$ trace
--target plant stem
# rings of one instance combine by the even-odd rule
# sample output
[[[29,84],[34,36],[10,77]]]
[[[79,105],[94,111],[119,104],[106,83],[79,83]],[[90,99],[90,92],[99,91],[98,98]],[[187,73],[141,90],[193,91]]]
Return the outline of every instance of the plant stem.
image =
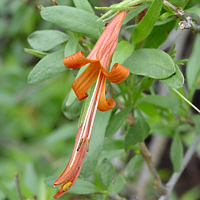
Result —
[[[150,172],[152,175],[154,180],[155,186],[155,188],[160,195],[166,194],[167,190],[165,186],[163,185],[159,175],[158,174],[152,160],[152,156],[147,147],[145,143],[144,142],[140,142],[139,144],[141,151],[142,154],[145,160]]]
[[[193,18],[188,14],[185,13],[181,7],[177,7],[173,5],[166,0],[164,0],[164,4],[174,11],[176,15],[178,15],[181,19],[182,17],[183,21],[180,21],[179,24],[179,28],[183,30],[184,29],[189,29],[197,33],[200,32],[200,26],[198,25],[194,22],[193,23]]]
[[[19,182],[19,178],[18,173],[16,173],[14,179],[14,180],[16,184],[18,197],[19,197],[19,200],[23,200],[23,199],[20,188]]]
[[[188,164],[189,162],[196,150],[196,148],[200,141],[200,134],[197,134],[194,140],[193,141],[192,145],[190,146],[185,155],[182,163],[182,167],[180,172],[174,172],[169,181],[166,185],[168,190],[167,194],[163,196],[160,197],[159,200],[166,200],[170,199],[171,194],[179,178],[184,170]]]

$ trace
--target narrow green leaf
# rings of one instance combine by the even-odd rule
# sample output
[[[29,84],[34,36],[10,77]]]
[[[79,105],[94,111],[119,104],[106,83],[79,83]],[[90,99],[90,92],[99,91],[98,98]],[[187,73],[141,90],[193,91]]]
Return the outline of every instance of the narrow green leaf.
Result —
[[[183,145],[181,141],[180,136],[177,132],[174,136],[171,146],[170,151],[170,156],[173,166],[175,172],[179,172],[181,169],[183,157]]]
[[[131,107],[129,106],[112,117],[106,130],[106,137],[111,138],[123,124],[125,122],[126,118],[129,113],[131,109]]]
[[[49,53],[44,52],[31,49],[25,48],[24,47],[24,51],[28,53],[38,57],[38,58],[42,58],[49,54]]]
[[[63,113],[65,116],[66,117],[71,120],[77,119],[80,115],[82,109],[83,103],[83,101],[79,101],[76,97],[74,100],[70,105],[66,106],[68,98],[69,98],[69,94],[65,99],[63,103],[62,108]]]
[[[193,7],[191,8],[190,8],[184,11],[187,13],[190,13],[195,14],[200,17],[200,7]]]
[[[67,57],[77,52],[79,44],[79,37],[71,37],[67,43],[65,47],[64,56]]]
[[[176,69],[176,73],[166,79],[159,80],[162,82],[172,88],[173,88],[177,89],[182,87],[184,83],[184,77],[182,73],[177,65],[175,65]]]
[[[132,37],[132,43],[135,44],[139,43],[140,42],[146,38],[151,32],[155,23],[156,22],[158,18],[163,4],[163,0],[154,0],[148,11],[141,21],[140,22],[136,27],[133,32]]]
[[[73,186],[69,191],[69,193],[78,194],[88,194],[95,193],[100,191],[100,189],[95,186],[95,185],[85,180],[83,180],[79,178],[78,178]]]
[[[32,48],[38,50],[42,51],[46,51],[50,50],[59,44],[60,44],[68,40],[69,36],[66,34],[60,31],[54,30],[42,30],[40,31],[36,31],[31,34],[28,38],[28,42]]]
[[[104,151],[113,150],[124,149],[124,140],[123,139],[119,139],[117,140],[106,140],[104,144],[103,149]]]
[[[167,38],[170,32],[174,27],[175,23],[175,20],[174,20],[172,21],[171,21],[165,24],[157,26],[154,26],[154,27],[150,35],[146,38],[143,48],[158,48]]]
[[[44,20],[49,21],[67,30],[69,30],[89,37],[94,39],[98,39],[100,35],[99,28],[103,28],[104,24],[103,22],[97,22],[98,18],[98,17],[86,11],[78,9],[73,7],[65,6],[51,6],[53,7],[48,7],[44,8],[41,12],[41,15]]]
[[[63,63],[62,61],[63,57],[63,51],[58,51],[44,57],[44,58],[39,61],[30,73],[28,77],[28,83],[31,84],[38,83],[48,79],[62,72],[63,72],[67,69]]]
[[[150,128],[148,124],[147,123],[139,110],[137,110],[137,120],[136,122],[131,128],[128,132],[125,138],[125,149],[127,149],[132,145],[134,145],[138,143],[139,142],[143,142],[149,134]]]
[[[195,90],[195,87],[197,84],[200,73],[200,64],[199,60],[200,44],[200,35],[196,35],[196,37],[192,53],[189,59],[186,70],[186,74],[187,82],[190,94],[191,98],[192,97]]]
[[[120,41],[122,42],[118,43],[117,47],[113,55],[111,65],[112,66],[116,63],[122,64],[132,53],[134,49],[134,48],[129,42],[125,41]]]
[[[76,8],[84,10],[94,15],[95,14],[93,10],[93,9],[88,1],[89,0],[73,0],[74,4],[75,4]]]
[[[130,57],[122,64],[129,69],[131,73],[138,75],[142,75],[157,79],[162,79],[166,78],[170,76],[174,73],[176,72],[175,65],[171,57],[166,53],[160,50],[156,49],[141,49],[134,51]]]
[[[135,155],[128,163],[125,168],[124,173],[125,177],[131,176],[129,175],[133,172],[135,174],[137,173],[141,166],[142,160],[143,162],[143,157],[140,155]]]
[[[80,177],[87,178],[91,175],[92,175],[95,169],[101,153],[103,148],[105,133],[106,127],[111,114],[111,111],[101,112],[99,111],[98,110],[96,115],[93,129],[90,143],[89,147],[89,151],[86,156],[83,166],[81,170]]]
[[[171,96],[166,96],[152,95],[148,95],[144,97],[138,102],[140,103],[144,102],[149,103],[155,106],[157,106],[164,109],[171,109],[169,108],[173,109],[179,105],[179,101],[175,98]]]
[[[111,184],[108,188],[108,194],[116,194],[122,190],[126,183],[126,182],[123,176],[118,176],[115,180],[114,184]]]
[[[141,12],[145,9],[149,7],[149,4],[145,5],[139,5],[133,10],[129,11],[129,12],[124,20],[122,24],[124,25],[125,24],[131,20],[135,17]]]
[[[188,2],[188,0],[169,0],[170,3],[177,7],[181,7],[184,8],[184,7]]]
[[[115,175],[115,169],[112,163],[106,158],[102,161],[101,168],[101,178],[104,185],[107,186],[111,184],[113,179]]]

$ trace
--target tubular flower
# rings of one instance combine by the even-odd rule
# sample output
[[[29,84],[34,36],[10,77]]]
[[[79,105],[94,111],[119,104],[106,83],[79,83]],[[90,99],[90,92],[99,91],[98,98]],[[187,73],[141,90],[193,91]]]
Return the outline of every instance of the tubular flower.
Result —
[[[87,92],[94,83],[96,82],[95,88],[91,98],[89,106],[84,121],[80,126],[77,134],[74,149],[72,155],[65,169],[59,177],[55,180],[54,185],[61,185],[58,192],[54,196],[55,199],[62,195],[70,189],[76,180],[79,174],[85,157],[88,151],[89,143],[97,108],[102,111],[106,111],[111,109],[115,107],[115,102],[113,98],[105,99],[105,89],[106,79],[113,83],[118,83],[123,81],[127,78],[129,74],[129,70],[118,63],[114,64],[111,71],[108,71],[109,65],[113,54],[117,44],[118,36],[123,20],[129,11],[122,11],[118,13],[106,27],[90,54],[86,58],[81,50],[80,51],[70,56],[63,59],[64,64],[69,68],[73,68],[74,69],[79,68],[89,63],[87,67],[82,73],[74,82],[72,85],[72,87],[79,100],[83,100],[88,96]]]

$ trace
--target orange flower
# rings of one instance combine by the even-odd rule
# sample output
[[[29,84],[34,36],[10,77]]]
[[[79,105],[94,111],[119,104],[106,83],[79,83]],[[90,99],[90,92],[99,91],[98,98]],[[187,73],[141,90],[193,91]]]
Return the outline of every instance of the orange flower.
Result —
[[[88,96],[87,92],[92,85],[96,82],[96,85],[83,124],[79,127],[74,148],[72,155],[65,169],[59,177],[55,180],[54,185],[58,185],[62,184],[59,189],[59,190],[53,198],[57,198],[62,195],[70,189],[76,180],[79,174],[85,157],[87,153],[94,120],[96,114],[97,108],[102,111],[106,111],[111,109],[115,107],[115,102],[113,98],[105,99],[105,89],[106,79],[113,83],[118,83],[125,80],[129,74],[129,70],[121,65],[117,63],[113,66],[111,71],[108,71],[109,65],[113,54],[117,44],[118,36],[123,20],[129,11],[120,11],[113,19],[106,27],[90,54],[86,58],[82,51],[76,53],[70,56],[63,59],[64,64],[69,68],[79,68],[89,63],[87,67],[79,77],[73,83],[72,87],[79,100],[83,100]]]

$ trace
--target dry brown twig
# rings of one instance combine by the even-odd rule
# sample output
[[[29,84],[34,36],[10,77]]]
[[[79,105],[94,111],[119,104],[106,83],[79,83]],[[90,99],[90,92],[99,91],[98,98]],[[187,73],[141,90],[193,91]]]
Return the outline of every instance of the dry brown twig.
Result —
[[[19,200],[23,200],[22,194],[21,193],[20,186],[19,182],[20,182],[18,173],[16,173],[14,179],[14,180],[16,184],[18,197],[19,197]]]

